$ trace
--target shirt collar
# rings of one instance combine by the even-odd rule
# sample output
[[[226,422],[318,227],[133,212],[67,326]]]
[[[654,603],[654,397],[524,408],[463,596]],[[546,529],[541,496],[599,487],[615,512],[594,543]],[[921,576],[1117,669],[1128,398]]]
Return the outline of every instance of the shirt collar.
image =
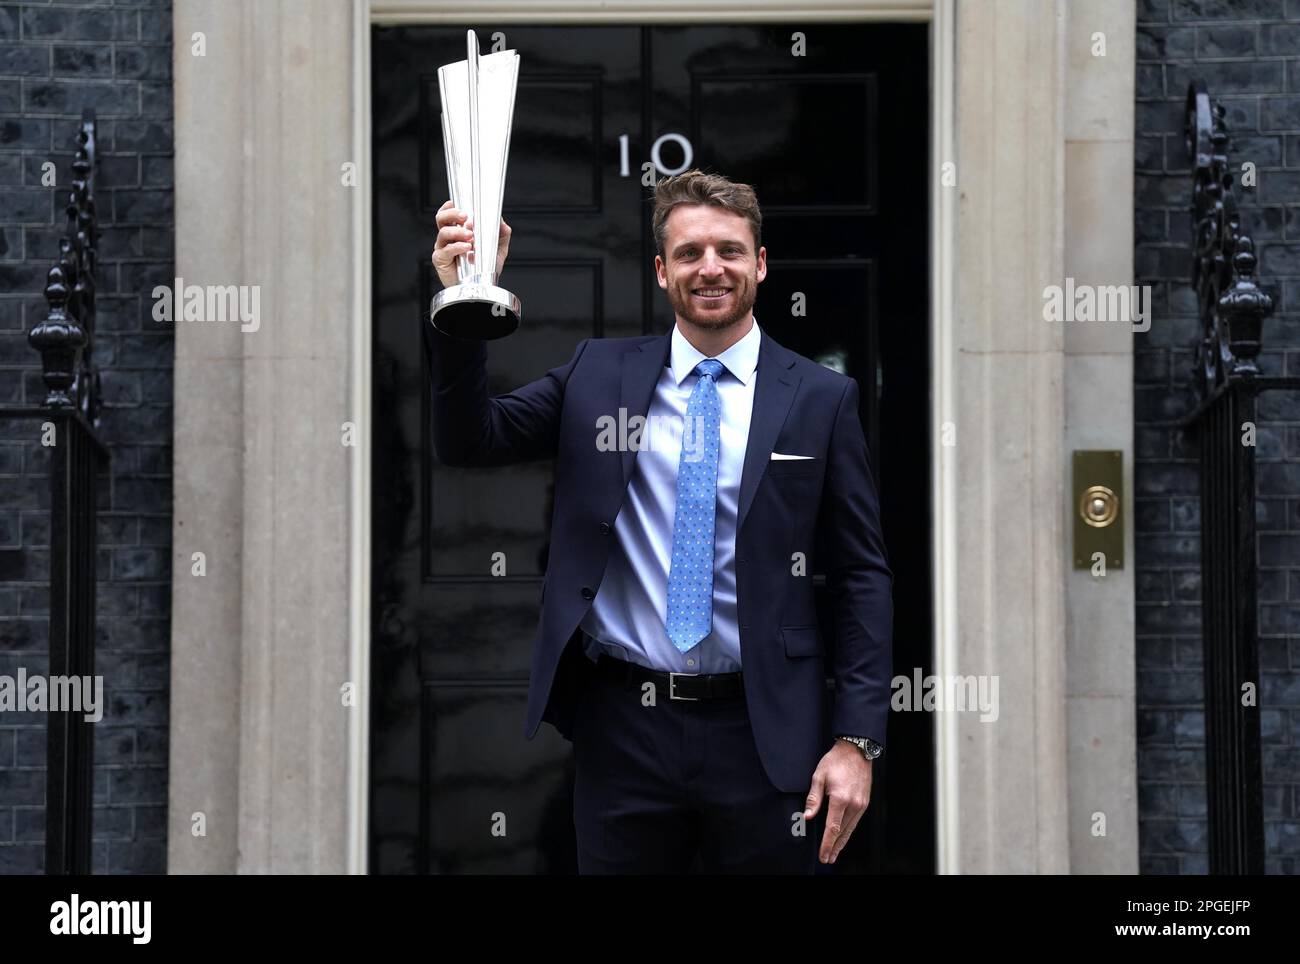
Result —
[[[724,365],[726,371],[747,385],[757,368],[761,334],[756,318],[747,334],[715,358]],[[679,386],[684,380],[706,356],[693,346],[685,337],[678,326],[674,324],[671,340],[670,367],[675,381]]]

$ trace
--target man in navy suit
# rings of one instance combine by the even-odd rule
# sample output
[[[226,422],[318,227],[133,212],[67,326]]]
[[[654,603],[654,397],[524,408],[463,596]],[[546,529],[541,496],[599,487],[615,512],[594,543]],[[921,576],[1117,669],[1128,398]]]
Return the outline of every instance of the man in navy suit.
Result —
[[[507,395],[487,397],[484,342],[450,338],[425,325],[436,454],[447,465],[492,465],[555,458],[554,511],[539,633],[534,644],[525,737],[547,720],[575,745],[575,826],[580,872],[685,872],[697,858],[706,872],[813,872],[817,858],[833,864],[869,805],[873,761],[883,749],[891,690],[892,585],[855,381],[782,348],[757,325],[751,308],[766,271],[759,206],[751,187],[693,170],[657,183],[653,221],[657,278],[677,316],[669,335],[582,340],[568,363]],[[474,253],[473,218],[447,202],[438,213],[434,265],[444,286],[456,284],[455,257]],[[833,605],[834,637],[825,646],[816,619],[811,572],[824,568]],[[504,264],[512,230],[503,223],[497,243]]]

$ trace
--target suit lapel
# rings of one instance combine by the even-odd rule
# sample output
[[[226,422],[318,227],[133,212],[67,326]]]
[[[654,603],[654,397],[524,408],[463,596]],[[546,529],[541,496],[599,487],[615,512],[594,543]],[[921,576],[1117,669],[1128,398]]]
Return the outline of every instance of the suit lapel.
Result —
[[[800,378],[789,371],[794,364],[794,356],[763,331],[760,342],[759,365],[749,434],[741,479],[736,530],[740,532],[760,481],[768,466],[777,436],[788,415]]]
[[[627,421],[638,415],[643,418],[647,415],[655,387],[669,356],[671,337],[671,331],[661,337],[645,342],[622,354],[621,386],[619,408],[626,412]],[[625,446],[621,456],[621,484],[620,493],[624,493],[632,477],[636,454],[629,446]],[[642,443],[646,442],[646,434],[642,435]]]

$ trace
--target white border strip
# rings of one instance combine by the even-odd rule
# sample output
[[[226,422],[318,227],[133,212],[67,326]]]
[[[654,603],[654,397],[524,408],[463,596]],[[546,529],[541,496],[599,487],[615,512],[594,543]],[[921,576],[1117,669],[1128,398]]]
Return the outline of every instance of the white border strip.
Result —
[[[359,429],[350,464],[350,564],[349,673],[357,698],[349,718],[347,767],[346,860],[349,874],[366,874],[368,869],[368,843],[370,672],[371,473],[371,283],[372,279],[371,196],[372,186],[370,148],[371,115],[370,46],[371,0],[353,0],[352,75],[352,155],[360,175],[352,195],[353,277],[353,320],[351,356],[351,409]]]
[[[957,485],[957,448],[942,446],[943,423],[956,420],[954,370],[951,348],[955,343],[953,303],[956,256],[956,190],[943,187],[939,179],[943,162],[956,162],[955,115],[956,87],[955,0],[934,0],[934,17],[931,30],[931,140],[933,156],[931,167],[931,400],[932,544],[935,671],[941,679],[956,672],[958,658],[956,505]],[[960,874],[960,824],[957,713],[934,713],[936,750],[936,870],[942,874]]]
[[[890,21],[925,22],[933,19],[932,0],[814,0],[803,5],[784,0],[545,0],[479,0],[471,5],[423,0],[373,0],[371,23],[384,25],[458,23],[547,23],[558,24],[617,23],[734,23],[822,21]]]

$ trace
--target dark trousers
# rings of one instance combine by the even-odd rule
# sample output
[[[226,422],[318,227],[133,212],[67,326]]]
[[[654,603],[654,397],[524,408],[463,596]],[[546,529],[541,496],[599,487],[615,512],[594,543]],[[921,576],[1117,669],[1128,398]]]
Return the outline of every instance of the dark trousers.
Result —
[[[575,776],[574,816],[580,873],[679,873],[814,874],[825,812],[805,824],[801,819],[807,792],[785,793],[774,788],[759,759],[744,698],[693,701],[671,700],[660,690],[654,706],[644,706],[642,689],[601,674],[587,674],[574,706],[573,733]]]

